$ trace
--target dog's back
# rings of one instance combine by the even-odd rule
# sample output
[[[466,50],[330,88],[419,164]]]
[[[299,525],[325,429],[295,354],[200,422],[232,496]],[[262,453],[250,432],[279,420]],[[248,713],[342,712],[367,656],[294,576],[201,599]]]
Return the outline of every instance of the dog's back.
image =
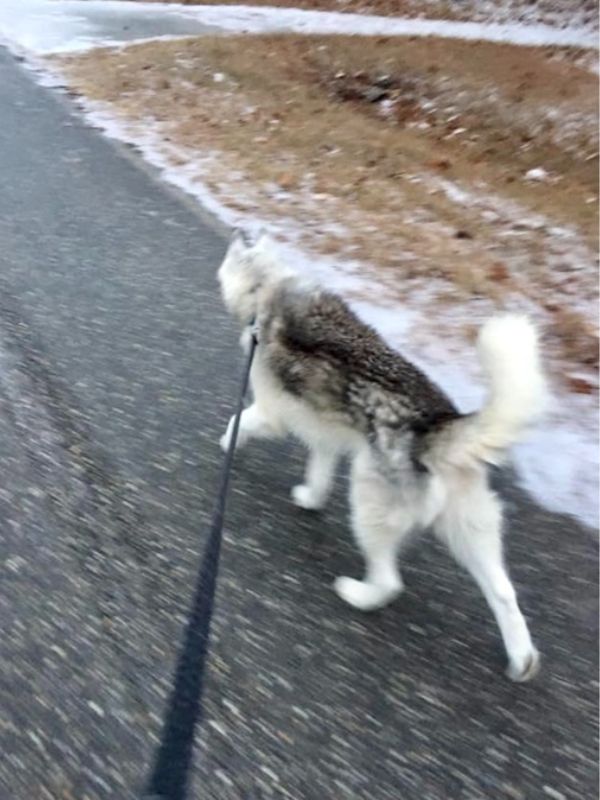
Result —
[[[290,278],[269,295],[268,303],[259,312],[261,348],[268,368],[280,383],[283,390],[307,403],[315,411],[359,431],[382,455],[400,448],[419,452],[418,442],[427,434],[460,416],[452,402],[421,370],[387,346],[378,334],[355,315],[345,302],[336,296],[318,289],[305,290]]]

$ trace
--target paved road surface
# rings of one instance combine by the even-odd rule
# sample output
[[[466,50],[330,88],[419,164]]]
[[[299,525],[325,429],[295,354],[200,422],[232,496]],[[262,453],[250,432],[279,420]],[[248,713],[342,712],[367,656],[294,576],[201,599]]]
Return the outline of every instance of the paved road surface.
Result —
[[[0,798],[4,800],[128,800],[139,789],[156,743],[220,462],[217,440],[229,413],[241,365],[234,332],[218,301],[214,275],[224,242],[183,199],[160,184],[146,169],[78,120],[64,100],[37,86],[5,52],[0,51],[0,619]],[[360,570],[345,522],[343,478],[331,508],[321,517],[292,508],[286,494],[300,472],[299,454],[292,446],[263,444],[244,452],[236,464],[221,571],[207,691],[207,721],[198,743],[191,795],[199,800],[278,798],[301,800],[588,800],[596,793],[597,621],[597,553],[593,536],[569,520],[539,510],[515,489],[505,485],[510,527],[509,558],[525,611],[545,658],[543,674],[531,685],[515,686],[502,677],[503,658],[497,633],[481,597],[440,548],[429,541],[406,557],[407,595],[386,611],[365,618],[342,605],[329,588],[333,575]]]

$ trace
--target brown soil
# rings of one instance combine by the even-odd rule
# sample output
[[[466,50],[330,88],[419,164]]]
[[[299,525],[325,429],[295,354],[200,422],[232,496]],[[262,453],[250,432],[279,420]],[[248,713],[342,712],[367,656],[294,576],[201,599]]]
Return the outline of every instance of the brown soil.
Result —
[[[594,378],[577,376],[597,365],[598,341],[592,311],[597,284],[593,255],[597,250],[598,210],[598,78],[564,60],[565,52],[461,41],[283,35],[254,37],[213,37],[101,51],[61,60],[75,89],[94,99],[110,103],[130,120],[157,119],[165,141],[184,149],[180,161],[194,162],[194,154],[223,154],[203,164],[197,175],[225,203],[272,218],[293,218],[303,230],[304,244],[317,251],[373,263],[379,278],[396,298],[414,285],[428,286],[440,307],[464,307],[469,299],[503,306],[517,297],[536,310],[546,329],[547,345],[568,385],[575,391],[591,391]],[[548,175],[541,181],[525,179],[526,172],[542,167]]]

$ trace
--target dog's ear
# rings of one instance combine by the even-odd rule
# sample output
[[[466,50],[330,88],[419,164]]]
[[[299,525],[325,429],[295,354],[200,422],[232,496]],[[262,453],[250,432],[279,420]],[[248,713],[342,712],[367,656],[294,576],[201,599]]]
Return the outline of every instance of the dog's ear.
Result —
[[[242,229],[237,228],[233,231],[228,248],[228,255],[240,254],[248,249],[248,243],[245,235]]]
[[[255,243],[255,248],[264,252],[273,250],[273,241],[269,233],[263,228],[261,228]]]
[[[245,247],[248,247],[250,243],[246,234],[243,229],[239,228],[235,228],[232,233],[230,244],[232,244],[236,242],[241,244]]]

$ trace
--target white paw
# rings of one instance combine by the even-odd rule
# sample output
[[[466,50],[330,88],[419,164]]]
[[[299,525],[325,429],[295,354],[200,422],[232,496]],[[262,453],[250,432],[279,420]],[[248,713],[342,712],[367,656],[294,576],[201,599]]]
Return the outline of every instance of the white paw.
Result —
[[[219,443],[221,448],[223,452],[227,452],[230,446],[231,436],[232,434],[230,425],[227,430],[225,434],[220,438]],[[245,432],[240,429],[238,433],[237,439],[235,447],[236,451],[242,447],[247,441],[247,437],[245,434]]]
[[[389,603],[399,595],[402,590],[401,585],[394,587],[373,584],[347,577],[338,577],[334,583],[334,590],[340,598],[352,606],[363,611],[371,611],[381,608]]]
[[[317,510],[323,507],[324,503],[323,498],[319,496],[307,485],[298,485],[293,488],[291,492],[292,499],[295,505],[307,510]]]
[[[525,657],[510,662],[506,672],[507,677],[516,682],[526,682],[533,678],[539,672],[540,664],[540,654],[534,647]]]
[[[220,438],[219,443],[221,448],[223,452],[227,452],[227,451],[229,447],[230,438],[228,433],[226,433]]]

